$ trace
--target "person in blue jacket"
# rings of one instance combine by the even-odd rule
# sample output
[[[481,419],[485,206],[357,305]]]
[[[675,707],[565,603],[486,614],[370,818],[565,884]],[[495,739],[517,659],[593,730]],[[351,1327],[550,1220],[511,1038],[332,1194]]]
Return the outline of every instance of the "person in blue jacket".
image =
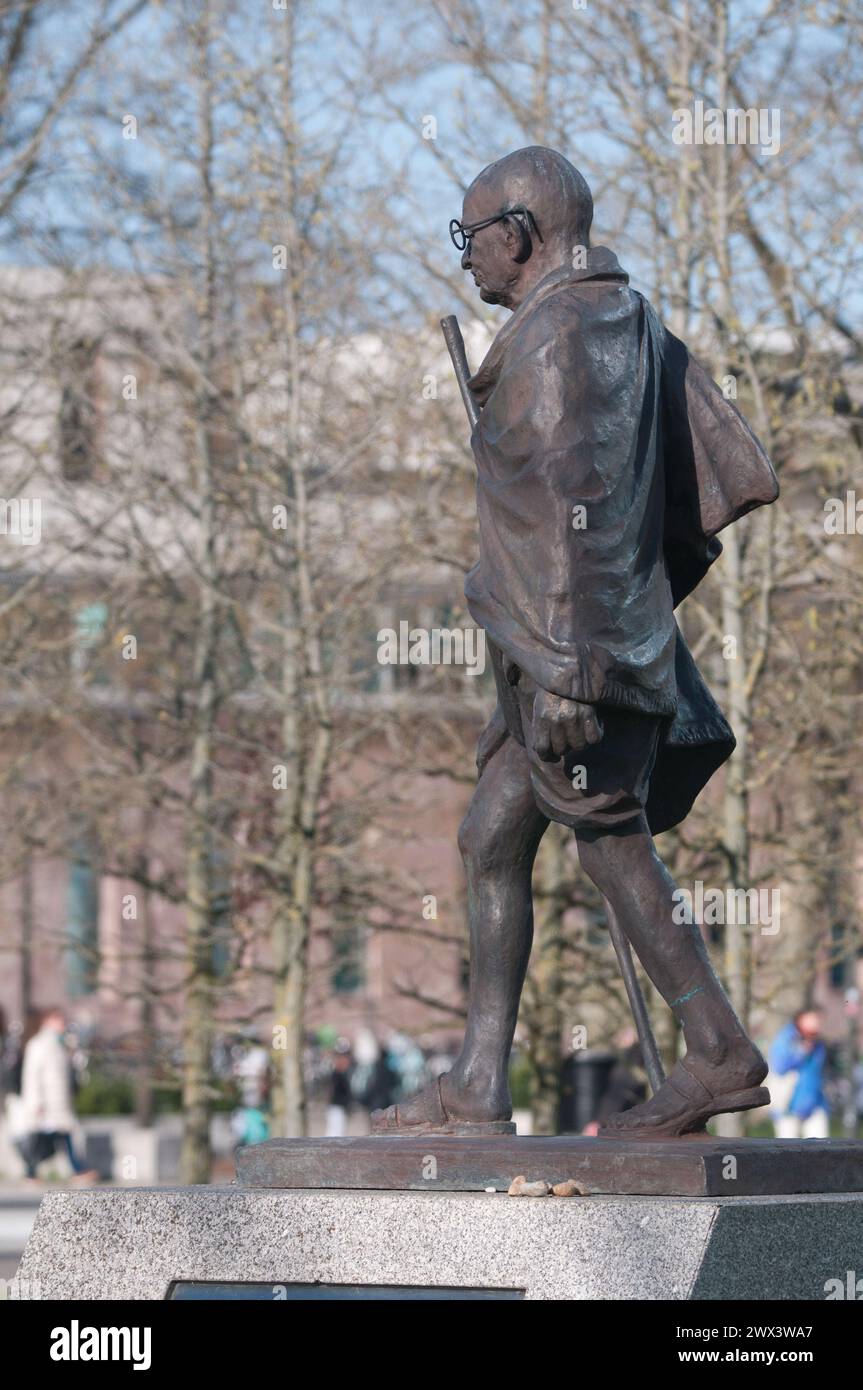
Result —
[[[829,1138],[829,1108],[823,1085],[827,1051],[820,1034],[820,1015],[816,1009],[800,1010],[791,1022],[784,1026],[776,1037],[769,1051],[770,1070],[771,1114],[777,1138]]]

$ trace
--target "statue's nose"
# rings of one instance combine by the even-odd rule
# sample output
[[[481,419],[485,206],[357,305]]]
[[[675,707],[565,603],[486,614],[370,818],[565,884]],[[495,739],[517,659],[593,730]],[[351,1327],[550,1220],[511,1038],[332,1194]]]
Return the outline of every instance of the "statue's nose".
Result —
[[[469,240],[461,257],[461,268],[467,270],[471,268],[471,258],[470,260],[471,244]]]

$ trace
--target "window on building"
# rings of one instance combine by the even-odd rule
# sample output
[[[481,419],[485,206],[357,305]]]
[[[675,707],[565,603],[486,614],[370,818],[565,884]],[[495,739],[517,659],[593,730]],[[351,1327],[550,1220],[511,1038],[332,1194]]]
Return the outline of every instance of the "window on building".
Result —
[[[81,606],[75,613],[71,655],[72,670],[77,676],[85,677],[90,684],[105,684],[108,680],[107,672],[98,660],[104,644],[108,617],[108,608],[104,602],[96,601]]]
[[[61,364],[61,392],[59,418],[59,452],[61,473],[64,480],[71,482],[87,481],[97,473],[101,450],[101,434],[98,404],[97,355],[99,345],[90,339],[79,339],[68,348]]]
[[[211,968],[215,979],[224,980],[230,975],[232,962],[231,950],[233,931],[233,897],[230,859],[228,855],[217,849],[211,849],[213,895],[211,907],[212,920]]]
[[[345,994],[354,992],[362,988],[365,982],[365,934],[362,927],[354,925],[334,927],[331,933],[331,985],[335,993]]]
[[[66,931],[66,992],[70,999],[82,998],[94,993],[98,983],[99,961],[99,877],[94,837],[85,831],[74,838],[70,850],[69,873],[67,887]]]

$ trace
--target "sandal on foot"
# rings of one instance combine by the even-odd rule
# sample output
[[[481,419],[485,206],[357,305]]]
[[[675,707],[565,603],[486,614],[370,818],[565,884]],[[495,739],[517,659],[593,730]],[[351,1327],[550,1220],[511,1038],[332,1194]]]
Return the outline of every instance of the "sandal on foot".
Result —
[[[717,1115],[755,1109],[770,1103],[770,1091],[762,1085],[716,1093],[711,1092],[681,1060],[676,1065],[664,1083],[686,1103],[686,1109],[675,1116],[655,1121],[646,1120],[644,1124],[627,1124],[624,1119],[632,1111],[623,1111],[612,1117],[598,1131],[598,1138],[645,1138],[678,1137],[703,1131],[707,1121]],[[642,1103],[647,1108],[651,1101]]]
[[[516,1133],[516,1125],[511,1121],[477,1122],[458,1119],[449,1115],[443,1101],[441,1091],[442,1074],[433,1086],[428,1086],[422,1094],[425,1101],[425,1113],[422,1118],[415,1121],[404,1121],[400,1114],[400,1105],[394,1105],[371,1113],[371,1135],[408,1136],[430,1134],[442,1134],[465,1137],[483,1135],[511,1135]]]

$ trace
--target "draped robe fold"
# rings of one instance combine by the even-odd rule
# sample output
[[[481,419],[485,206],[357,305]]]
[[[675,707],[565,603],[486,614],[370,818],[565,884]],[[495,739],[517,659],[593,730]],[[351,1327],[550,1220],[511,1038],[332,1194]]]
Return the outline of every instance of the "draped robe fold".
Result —
[[[464,583],[469,611],[507,662],[525,671],[543,689],[571,699],[658,715],[664,723],[645,811],[654,834],[681,822],[707,781],[734,749],[735,737],[699,671],[674,617],[674,608],[699,582],[722,550],[716,533],[754,507],[774,501],[779,489],[770,461],[745,421],[683,344],[666,330],[647,301],[631,287],[614,254],[602,247],[590,249],[585,269],[560,269],[538,284],[501,330],[470,385],[482,410],[471,441],[476,459],[480,557]]]

